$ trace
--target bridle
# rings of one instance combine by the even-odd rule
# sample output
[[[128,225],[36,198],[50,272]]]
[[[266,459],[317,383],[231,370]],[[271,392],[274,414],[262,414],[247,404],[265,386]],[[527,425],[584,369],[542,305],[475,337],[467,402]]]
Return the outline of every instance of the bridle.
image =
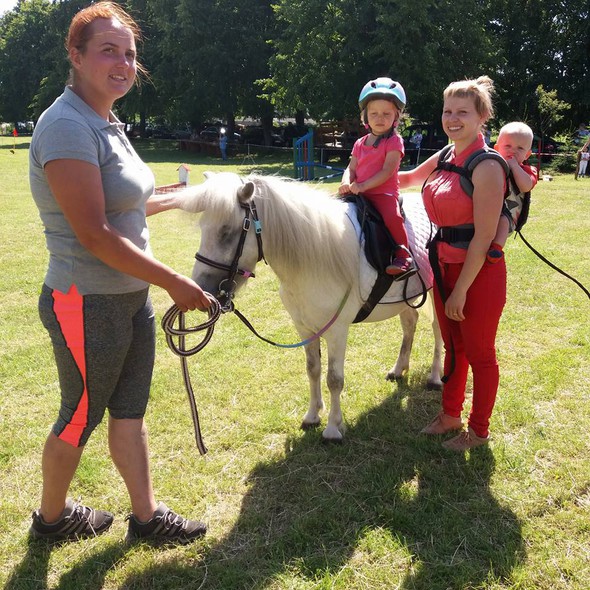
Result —
[[[240,275],[246,278],[255,278],[254,272],[239,267],[239,261],[242,255],[246,238],[253,223],[258,249],[258,254],[257,263],[261,260],[265,261],[262,242],[262,227],[253,198],[247,203],[239,205],[245,212],[241,232],[233,259],[231,263],[227,264],[215,261],[204,256],[197,252],[195,255],[196,260],[214,268],[227,271],[228,275],[219,283],[217,297],[221,304],[221,308],[222,312],[233,311],[233,300],[237,286],[235,279],[236,275]]]

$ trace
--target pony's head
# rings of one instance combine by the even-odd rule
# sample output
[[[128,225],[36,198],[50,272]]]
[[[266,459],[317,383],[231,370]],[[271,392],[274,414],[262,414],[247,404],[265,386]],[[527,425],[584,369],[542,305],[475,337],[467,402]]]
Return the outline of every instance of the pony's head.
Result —
[[[251,182],[243,180],[238,175],[231,173],[205,173],[206,181],[202,184],[181,191],[178,195],[181,208],[187,211],[203,213],[200,218],[201,240],[191,277],[205,290],[217,296],[237,290],[253,272],[259,257],[258,244],[252,219],[251,205],[256,186]]]

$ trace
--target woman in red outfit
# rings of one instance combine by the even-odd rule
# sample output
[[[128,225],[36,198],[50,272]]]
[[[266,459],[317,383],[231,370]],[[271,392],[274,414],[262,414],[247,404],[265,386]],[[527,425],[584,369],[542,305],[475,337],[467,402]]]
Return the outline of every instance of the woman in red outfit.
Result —
[[[400,186],[405,187],[426,183],[423,189],[423,200],[430,219],[438,228],[462,226],[471,234],[461,242],[437,241],[436,245],[442,282],[434,288],[435,304],[445,344],[445,374],[447,378],[443,388],[441,412],[421,431],[431,436],[463,429],[461,414],[464,406],[467,375],[470,366],[473,374],[473,399],[467,429],[442,444],[448,449],[462,451],[487,443],[489,439],[489,422],[494,405],[499,382],[499,373],[495,350],[495,336],[506,298],[506,270],[504,258],[493,264],[487,261],[486,256],[494,237],[504,198],[505,175],[500,163],[491,159],[482,160],[473,171],[472,180],[474,188],[472,196],[467,195],[460,186],[460,174],[450,170],[436,170],[438,152],[414,170],[399,174]],[[445,89],[442,123],[445,132],[453,143],[452,156],[449,162],[460,167],[473,152],[485,146],[482,127],[493,115],[492,95],[493,83],[486,75],[477,79],[454,82]]]

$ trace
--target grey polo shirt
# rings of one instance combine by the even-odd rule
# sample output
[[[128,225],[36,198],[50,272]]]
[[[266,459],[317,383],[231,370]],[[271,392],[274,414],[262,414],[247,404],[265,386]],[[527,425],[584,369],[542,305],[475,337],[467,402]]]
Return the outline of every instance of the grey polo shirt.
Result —
[[[145,203],[154,190],[154,178],[152,173],[139,157],[124,134],[123,125],[111,112],[111,123],[102,118],[67,86],[65,91],[41,116],[35,128],[31,143],[29,157],[29,176],[31,191],[44,225],[47,247],[50,253],[49,265],[45,281],[49,287],[65,293],[75,284],[80,294],[114,294],[132,292],[143,289],[148,285],[143,281],[118,271],[107,265],[93,255],[80,244],[51,191],[43,168],[48,162],[58,159],[75,159],[91,163],[100,169],[104,193],[106,216],[109,223],[142,250],[151,255],[145,212]]]

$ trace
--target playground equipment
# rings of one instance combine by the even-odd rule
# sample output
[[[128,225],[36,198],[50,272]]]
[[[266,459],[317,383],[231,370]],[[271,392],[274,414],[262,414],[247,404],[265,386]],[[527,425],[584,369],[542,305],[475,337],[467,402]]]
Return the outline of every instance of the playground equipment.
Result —
[[[295,178],[302,181],[313,180],[322,180],[335,177],[343,174],[344,169],[327,165],[322,162],[314,162],[313,129],[310,128],[307,134],[297,139],[293,139],[293,150]],[[315,168],[318,168],[335,171],[333,173],[319,177],[315,177]]]

